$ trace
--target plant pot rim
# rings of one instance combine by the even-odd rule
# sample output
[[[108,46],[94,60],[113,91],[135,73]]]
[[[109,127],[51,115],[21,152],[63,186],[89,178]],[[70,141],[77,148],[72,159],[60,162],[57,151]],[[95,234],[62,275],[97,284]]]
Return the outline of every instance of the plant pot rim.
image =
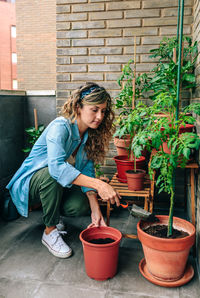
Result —
[[[127,170],[126,173],[128,174],[132,174],[130,175],[135,174],[136,174],[136,172],[140,172],[141,174],[144,173],[146,174],[146,171],[142,169],[137,169],[136,171],[135,173],[134,169],[130,170]],[[139,173],[137,173],[137,174],[138,174]]]
[[[123,137],[115,136],[114,139],[124,140],[122,139],[129,139],[130,138],[130,134],[126,134],[122,136]]]
[[[99,246],[103,248],[110,247],[115,245],[121,241],[122,237],[122,233],[117,229],[109,226],[104,226],[106,227],[97,227],[87,228],[82,231],[79,236],[79,238],[83,244],[87,245],[88,246],[95,247]],[[91,234],[92,235],[90,236],[95,235],[95,230],[97,232],[101,232],[108,237],[112,238],[113,234],[115,234],[115,238],[118,238],[116,239],[112,239],[115,240],[114,242],[105,244],[95,244],[88,241],[84,239],[84,234],[91,233]],[[92,237],[89,239],[98,239],[96,238],[92,238]],[[94,231],[94,234],[92,234],[93,233]]]
[[[194,225],[190,222],[184,219],[177,217],[173,217],[174,224],[177,220],[177,222],[181,223],[181,222],[186,224],[189,225],[192,231],[191,234],[188,230],[189,235],[185,237],[181,238],[170,239],[168,238],[162,238],[150,235],[142,230],[141,225],[143,222],[141,219],[137,224],[137,232],[138,230],[142,237],[143,237],[149,241],[153,242],[156,238],[156,242],[159,242],[160,244],[169,243],[173,243],[187,242],[189,238],[194,238],[195,241],[195,233],[196,231]],[[167,215],[156,215],[156,217],[157,217],[161,220],[163,219],[168,221],[169,216]],[[149,225],[159,225],[159,222],[155,223],[149,223]],[[138,236],[139,240],[142,241],[140,240],[140,236],[139,234]],[[160,224],[165,224],[161,222]],[[147,224],[148,226],[148,223]],[[184,228],[183,229],[184,231]],[[178,251],[178,248],[177,249]]]
[[[128,157],[128,155],[116,155],[118,156],[114,156],[113,159],[119,161],[120,161],[124,162],[122,161],[127,162],[127,161],[130,162],[134,162],[134,160],[130,160]],[[144,156],[140,156],[140,158],[136,158],[136,161],[145,161],[145,157]]]

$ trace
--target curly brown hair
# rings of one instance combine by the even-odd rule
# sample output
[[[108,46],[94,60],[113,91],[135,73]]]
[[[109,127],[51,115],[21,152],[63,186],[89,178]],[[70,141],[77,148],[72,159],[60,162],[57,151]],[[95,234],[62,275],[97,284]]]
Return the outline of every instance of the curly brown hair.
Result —
[[[103,162],[107,150],[115,128],[113,124],[114,117],[114,113],[112,109],[112,101],[110,96],[108,92],[102,87],[92,82],[86,82],[86,84],[75,90],[64,104],[61,109],[61,113],[64,117],[69,119],[73,122],[77,119],[78,113],[78,108],[82,108],[84,104],[94,105],[97,104],[101,104],[107,101],[106,111],[103,120],[97,129],[88,128],[88,139],[85,146],[85,150],[89,159],[96,163]]]

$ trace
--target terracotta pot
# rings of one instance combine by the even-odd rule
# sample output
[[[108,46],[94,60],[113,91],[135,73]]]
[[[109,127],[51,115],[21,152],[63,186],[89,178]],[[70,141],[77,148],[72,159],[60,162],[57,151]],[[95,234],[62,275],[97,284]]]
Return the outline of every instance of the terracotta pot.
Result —
[[[129,170],[133,170],[134,168],[134,161],[129,159],[128,160],[128,155],[124,155],[120,156],[115,156],[114,159],[116,163],[118,175],[117,177],[120,182],[124,182],[125,183],[127,182],[126,171]],[[145,157],[143,156],[139,157],[141,158],[136,159],[136,169],[143,169],[145,166]]]
[[[175,217],[173,218],[174,222],[173,227],[179,230],[182,230],[188,233],[190,235],[183,238],[172,239],[164,238],[160,238],[147,234],[142,230],[152,224],[140,220],[137,225],[137,229],[138,237],[142,244],[143,249],[147,268],[149,274],[154,278],[161,281],[169,282],[173,282],[181,279],[184,274],[189,253],[190,249],[193,245],[195,241],[195,227],[189,222],[179,218]],[[154,225],[159,224],[168,225],[168,216],[157,216],[160,221],[159,223],[154,223]]]
[[[123,138],[119,139],[119,137],[115,137],[114,140],[114,144],[116,147],[118,156],[124,155],[128,155],[129,147],[131,142],[130,139],[130,135],[126,135],[125,138]],[[142,156],[145,156],[146,157],[148,152],[145,148],[142,152]]]
[[[116,274],[117,270],[118,261],[119,245],[122,238],[122,235],[120,231],[114,228],[110,227],[96,227],[92,228],[88,228],[84,230],[80,233],[80,239],[82,243],[83,247],[85,265],[85,269],[88,276],[96,280],[105,280],[112,277]],[[116,241],[106,244],[98,244],[90,243],[89,241],[94,239],[98,239],[110,238]]]
[[[186,124],[185,126],[181,125],[183,126],[180,126],[179,130],[179,134],[181,134],[187,132],[192,132],[195,126],[191,124]],[[164,127],[161,127],[161,131],[164,131],[165,130]],[[168,125],[171,126],[171,124]]]
[[[130,135],[127,135],[123,138],[115,137],[114,140],[114,144],[116,147],[118,156],[119,155],[128,155],[128,151],[130,144],[131,140],[130,142]]]
[[[144,179],[146,172],[147,171],[141,170],[137,170],[135,173],[134,170],[128,170],[126,172],[128,187],[129,190],[138,191],[143,189],[144,187]]]
[[[159,112],[161,113],[157,113],[154,115],[158,118],[164,118],[164,117],[169,119],[170,121],[170,115],[165,113],[163,113]],[[156,119],[155,121],[157,121]]]
[[[171,148],[168,148],[167,142],[163,142],[162,147],[163,147],[163,151],[168,154],[171,154]]]
[[[191,124],[186,124],[186,126],[180,126],[179,131],[180,134],[187,132],[192,132],[195,126]]]
[[[192,132],[194,128],[194,125],[190,124],[186,124],[186,126],[180,126],[179,130],[179,134],[181,134],[187,132]],[[163,142],[162,147],[163,145],[163,151],[168,154],[171,154],[171,148],[168,148],[167,143],[168,142]],[[164,128],[161,128],[161,130],[164,130]]]

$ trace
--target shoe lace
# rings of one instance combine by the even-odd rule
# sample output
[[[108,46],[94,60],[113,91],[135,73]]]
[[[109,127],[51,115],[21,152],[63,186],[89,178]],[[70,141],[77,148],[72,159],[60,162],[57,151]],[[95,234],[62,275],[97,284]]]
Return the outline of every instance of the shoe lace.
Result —
[[[54,235],[51,235],[54,240],[55,241],[53,245],[58,248],[60,248],[65,245],[65,244],[61,236],[61,234],[64,234],[59,232],[60,231],[56,231],[55,230]]]
[[[66,235],[67,233],[67,231],[58,231],[60,235]]]

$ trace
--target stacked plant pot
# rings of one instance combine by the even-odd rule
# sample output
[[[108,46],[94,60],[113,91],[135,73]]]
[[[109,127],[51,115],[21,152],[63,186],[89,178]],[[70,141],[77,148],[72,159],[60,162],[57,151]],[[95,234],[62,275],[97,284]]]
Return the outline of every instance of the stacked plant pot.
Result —
[[[130,136],[128,135],[121,139],[120,139],[116,137],[114,139],[114,143],[117,149],[117,151],[118,155],[114,157],[115,163],[116,161],[117,171],[117,178],[120,182],[124,183],[128,183],[128,189],[131,190],[141,190],[143,189],[144,179],[146,172],[144,169],[146,165],[145,161],[146,161],[145,157],[143,156],[140,157],[135,159],[136,165],[136,172],[134,169],[134,159],[132,155],[128,157],[128,151],[131,143]]]

